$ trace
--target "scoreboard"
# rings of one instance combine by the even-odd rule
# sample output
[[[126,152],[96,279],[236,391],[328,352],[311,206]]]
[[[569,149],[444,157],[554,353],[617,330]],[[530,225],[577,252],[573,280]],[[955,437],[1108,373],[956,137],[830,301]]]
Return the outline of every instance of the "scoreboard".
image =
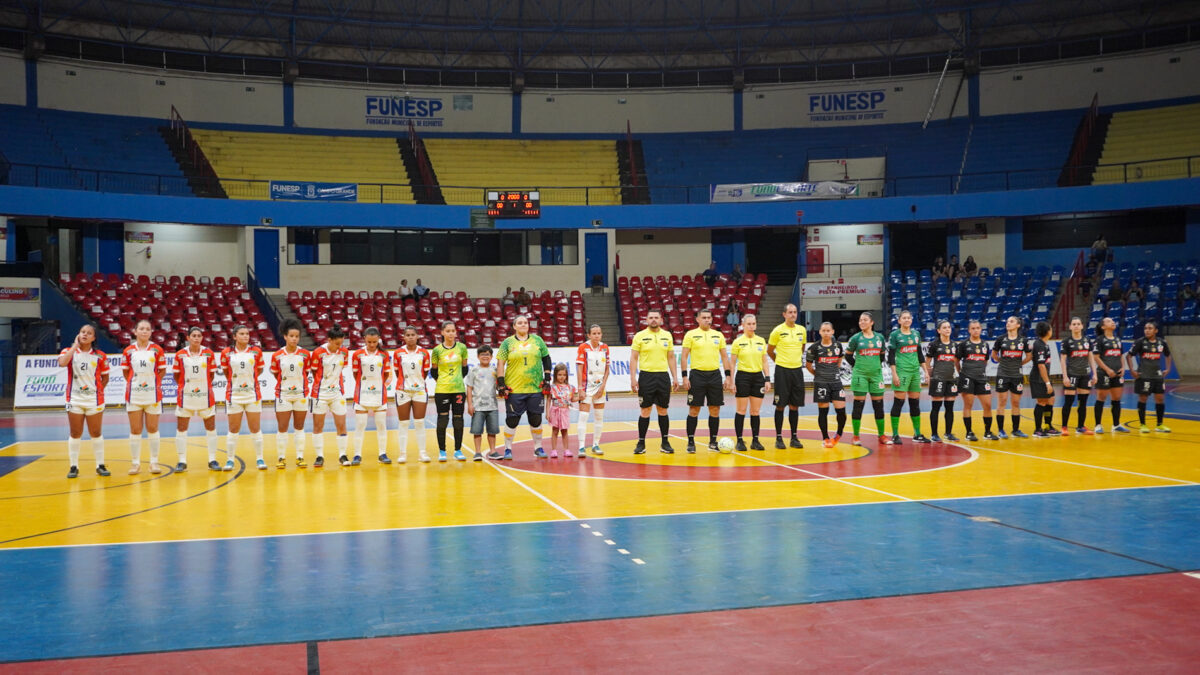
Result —
[[[540,218],[540,191],[500,190],[487,191],[487,215],[492,218]]]

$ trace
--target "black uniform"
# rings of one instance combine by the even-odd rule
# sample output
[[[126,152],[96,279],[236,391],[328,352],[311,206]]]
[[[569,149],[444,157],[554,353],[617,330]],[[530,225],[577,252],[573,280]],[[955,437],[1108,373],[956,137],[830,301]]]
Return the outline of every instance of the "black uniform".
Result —
[[[1064,388],[1088,391],[1090,387],[1091,368],[1091,355],[1094,347],[1093,340],[1087,337],[1076,338],[1068,337],[1060,341],[1060,353],[1066,356],[1067,362],[1067,370],[1064,374]]]
[[[1026,354],[1032,349],[1029,342],[1023,338],[1010,338],[1006,336],[997,339],[992,347],[997,357],[998,364],[996,392],[1010,392],[1020,395],[1023,390],[1022,364]]]
[[[1054,393],[1051,384],[1042,378],[1039,365],[1045,366],[1048,375],[1049,371],[1051,358],[1051,351],[1048,345],[1039,338],[1032,341],[1031,350],[1033,356],[1032,363],[1033,367],[1030,373],[1030,380],[1031,396],[1035,399],[1044,399],[1053,397]]]
[[[1138,369],[1134,387],[1135,393],[1140,395],[1164,393],[1164,376],[1162,372],[1165,360],[1170,354],[1169,348],[1165,341],[1156,338],[1152,341],[1143,337],[1135,340],[1129,352],[1130,356],[1138,357]]]
[[[926,359],[931,365],[931,370],[929,386],[929,393],[931,397],[945,398],[957,396],[958,389],[955,379],[955,362],[957,351],[957,346],[954,342],[944,343],[939,338],[926,344]]]
[[[808,363],[812,363],[814,367],[814,401],[818,404],[844,400],[843,385],[841,379],[841,369],[844,356],[844,346],[835,339],[830,346],[825,346],[818,342],[809,343],[806,357]]]
[[[1097,368],[1097,389],[1109,389],[1123,386],[1124,365],[1122,361],[1123,345],[1119,337],[1108,338],[1101,336],[1093,341],[1093,353],[1097,356],[1098,360],[1110,368],[1116,374],[1111,377],[1101,369]]]
[[[987,395],[991,393],[991,388],[986,373],[987,364],[992,349],[983,341],[976,343],[966,340],[957,344],[956,353],[959,363],[960,376],[958,386],[961,393],[975,395]]]

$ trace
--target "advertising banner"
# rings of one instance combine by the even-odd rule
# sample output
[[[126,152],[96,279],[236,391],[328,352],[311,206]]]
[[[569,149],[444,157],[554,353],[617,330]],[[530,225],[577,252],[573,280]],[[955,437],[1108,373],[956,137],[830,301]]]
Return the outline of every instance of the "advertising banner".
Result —
[[[270,196],[274,200],[357,201],[357,184],[343,184],[312,182],[280,181],[270,181]]]
[[[718,184],[710,187],[710,202],[715,203],[829,199],[858,196],[858,184],[853,184],[831,181],[815,182],[733,184]]]

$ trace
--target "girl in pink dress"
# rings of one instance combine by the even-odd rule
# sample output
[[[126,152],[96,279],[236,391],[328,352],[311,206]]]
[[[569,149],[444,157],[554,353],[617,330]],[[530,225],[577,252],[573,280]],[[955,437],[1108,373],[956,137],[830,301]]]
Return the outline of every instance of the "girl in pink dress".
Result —
[[[551,427],[551,458],[558,458],[558,440],[561,434],[565,457],[572,457],[573,453],[567,437],[567,433],[570,422],[570,405],[577,399],[576,388],[569,383],[567,364],[560,363],[554,367],[552,381],[550,389],[550,401],[548,416]]]

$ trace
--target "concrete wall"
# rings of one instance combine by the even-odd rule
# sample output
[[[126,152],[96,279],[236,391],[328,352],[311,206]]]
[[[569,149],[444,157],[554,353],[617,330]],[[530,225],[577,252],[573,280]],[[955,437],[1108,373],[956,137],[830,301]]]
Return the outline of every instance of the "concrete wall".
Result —
[[[808,277],[860,277],[879,276],[883,275],[884,247],[881,242],[884,228],[883,224],[865,224],[861,225],[822,225],[808,228],[806,246],[811,249],[820,247],[825,249],[826,268],[822,274],[809,271]],[[876,237],[880,243],[873,243]]]
[[[622,276],[694,275],[708,268],[712,259],[711,234],[706,230],[633,230],[635,231],[617,231],[615,244],[619,254]]]
[[[965,261],[968,256],[973,256],[978,267],[990,267],[1005,266],[1005,218],[983,218],[960,222],[958,242],[958,254],[960,262]],[[969,231],[974,231],[974,225],[980,223],[985,224],[987,239],[963,239],[961,233],[965,227]]]
[[[151,232],[154,236],[153,244],[124,242],[125,272],[133,275],[196,276],[238,276],[244,280],[246,276],[247,247],[245,242],[252,237],[248,228],[194,225],[167,223],[126,223],[125,232]],[[150,246],[150,257],[143,251]]]
[[[1166,339],[1169,345],[1178,370],[1181,376],[1200,375],[1200,335],[1167,335]]]
[[[408,121],[412,120],[420,133],[455,132],[488,133],[508,133],[511,129],[511,95],[504,91],[477,89],[458,91],[441,89],[427,90],[391,85],[350,85],[326,82],[302,82],[295,84],[295,124],[300,127],[369,130],[385,133],[406,134]]]
[[[837,82],[810,83],[799,85],[756,85],[746,87],[743,99],[745,129],[844,126],[920,122],[925,118],[937,84],[937,76],[917,76]],[[948,74],[932,119],[949,118],[953,94],[961,74]],[[968,115],[965,95],[960,97],[954,112],[955,117]]]
[[[719,131],[733,129],[733,96],[728,90],[712,90],[548,91],[527,91],[522,97],[522,133],[599,133],[624,134],[627,122],[634,133]]]

